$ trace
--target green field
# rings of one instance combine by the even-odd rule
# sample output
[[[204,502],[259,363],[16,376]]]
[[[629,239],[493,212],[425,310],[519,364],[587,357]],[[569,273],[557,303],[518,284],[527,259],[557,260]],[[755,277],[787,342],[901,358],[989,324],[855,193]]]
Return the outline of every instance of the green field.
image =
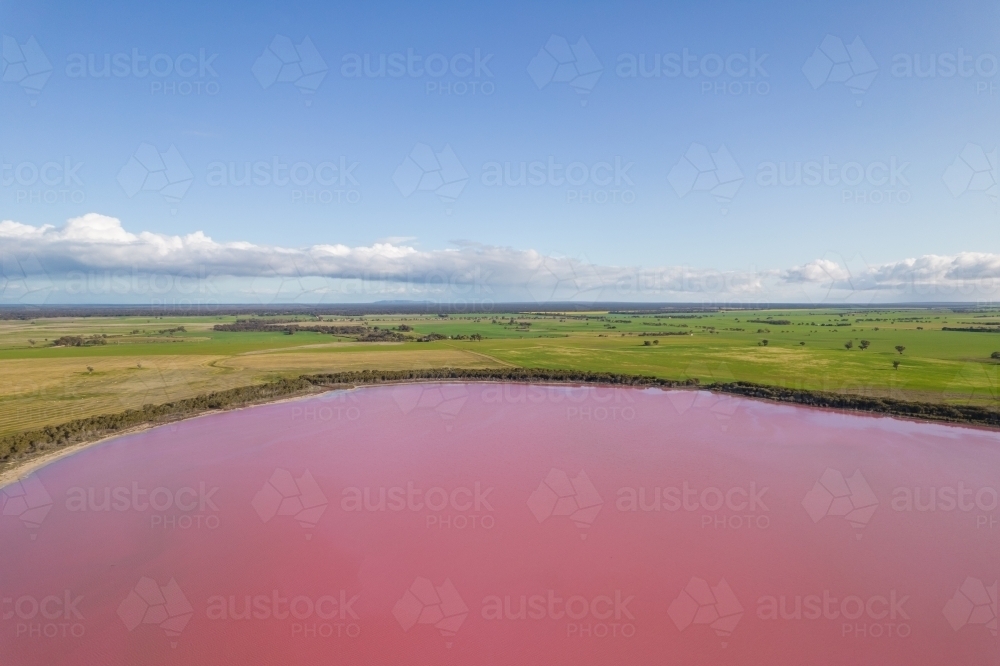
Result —
[[[302,374],[367,369],[391,370],[442,367],[478,368],[504,366],[641,374],[673,379],[697,378],[703,383],[741,381],[795,388],[1000,408],[1000,360],[990,356],[1000,350],[1000,311],[939,309],[849,310],[841,308],[702,312],[642,313],[576,312],[470,314],[295,317],[300,325],[368,326],[397,331],[402,325],[409,342],[356,342],[352,337],[302,331],[236,332],[212,330],[215,325],[236,322],[235,316],[37,318],[0,320],[0,436],[61,422]],[[102,345],[58,346],[53,343],[62,336],[101,337]],[[944,327],[987,329],[994,332],[944,331]],[[421,343],[415,338],[436,334],[445,338]]]

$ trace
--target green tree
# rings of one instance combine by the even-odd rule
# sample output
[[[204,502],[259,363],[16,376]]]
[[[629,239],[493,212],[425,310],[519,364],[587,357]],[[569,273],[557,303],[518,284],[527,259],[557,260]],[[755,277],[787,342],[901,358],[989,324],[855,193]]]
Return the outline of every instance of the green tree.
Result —
[[[905,350],[905,346],[901,345],[897,345],[896,344],[895,349],[901,356]]]
[[[844,345],[847,350],[851,350],[853,347],[853,341],[849,340],[844,343]]]
[[[893,366],[895,370],[898,370],[898,366],[899,367],[901,362],[898,360],[894,360],[893,362]]]
[[[869,340],[863,339],[860,342],[859,346],[861,350],[863,350],[867,349],[870,345],[871,344]]]

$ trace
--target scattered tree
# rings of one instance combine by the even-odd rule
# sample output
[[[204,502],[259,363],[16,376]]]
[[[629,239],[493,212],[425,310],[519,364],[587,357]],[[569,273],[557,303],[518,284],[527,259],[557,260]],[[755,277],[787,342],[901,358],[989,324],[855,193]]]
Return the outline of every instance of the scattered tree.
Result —
[[[867,349],[870,345],[870,341],[868,340],[862,339],[860,342],[859,346],[861,350],[863,350]]]
[[[805,342],[804,341],[800,341],[799,344],[801,346],[805,346]]]
[[[898,360],[894,360],[893,362],[893,366],[895,370],[898,370],[898,366],[899,367],[901,362]]]
[[[769,342],[769,340],[767,339],[762,339],[760,343],[762,347],[763,346],[768,346]]]
[[[853,341],[849,340],[844,343],[844,345],[847,350],[851,350],[853,347]]]
[[[95,369],[91,366],[87,366],[87,369],[88,373],[92,373],[94,370]]]
[[[895,345],[895,349],[901,356],[905,350],[905,346],[899,345]]]
[[[992,351],[991,358],[994,359],[1000,359],[1000,351],[994,351],[993,353]]]
[[[644,346],[651,346],[651,342],[647,340],[643,342]]]

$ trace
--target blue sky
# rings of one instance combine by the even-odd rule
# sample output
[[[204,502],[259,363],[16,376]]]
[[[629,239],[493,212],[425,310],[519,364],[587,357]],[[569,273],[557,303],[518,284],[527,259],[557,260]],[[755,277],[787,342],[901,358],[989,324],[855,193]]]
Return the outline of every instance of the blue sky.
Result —
[[[247,281],[265,275],[334,282],[368,270],[410,276],[488,266],[492,298],[538,298],[521,289],[539,270],[572,287],[565,296],[603,297],[622,270],[771,276],[759,299],[829,298],[832,290],[868,300],[919,298],[900,283],[1000,279],[996,149],[1000,139],[1000,7],[995,3],[688,3],[225,3],[79,3],[25,2],[0,5],[5,70],[0,92],[6,122],[0,124],[0,219],[15,223],[1,231],[9,288],[0,300],[144,300],[147,294],[67,293],[61,283],[72,270],[200,271],[222,276],[217,298],[242,301]],[[618,293],[639,300],[710,300],[682,288]],[[348,248],[353,264],[332,268],[307,249],[330,244]],[[539,185],[496,183],[496,172],[516,174],[535,161]],[[193,254],[180,239],[199,231],[221,248]],[[933,294],[993,297],[993,282]],[[451,180],[443,191],[422,175],[436,159]],[[52,285],[40,291],[14,284],[41,270]],[[258,183],[222,184],[220,174],[241,176],[250,162]],[[386,76],[353,76],[356,61],[377,69],[384,56]],[[320,286],[295,298],[337,300],[337,290]],[[72,234],[63,225],[90,213],[119,223],[77,223]],[[391,60],[410,54],[410,72],[390,77]],[[148,179],[149,165],[165,154],[174,168]],[[794,181],[795,170],[821,173],[818,185]],[[280,248],[306,253],[290,269]],[[284,164],[299,180],[279,186]],[[367,269],[363,248],[381,247]],[[161,238],[158,254],[140,235]],[[771,184],[782,171],[791,182]],[[917,265],[935,266],[913,278]],[[114,70],[101,77],[106,57]],[[177,246],[168,261],[161,248]]]

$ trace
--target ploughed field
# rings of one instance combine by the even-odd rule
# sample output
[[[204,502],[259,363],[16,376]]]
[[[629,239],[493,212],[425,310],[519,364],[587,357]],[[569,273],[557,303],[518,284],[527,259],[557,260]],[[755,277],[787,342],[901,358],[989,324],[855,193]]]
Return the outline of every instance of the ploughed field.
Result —
[[[237,322],[234,316],[174,317],[90,317],[0,321],[0,436],[99,414],[108,414],[274,379],[316,373],[369,369],[384,370],[453,367],[459,368],[518,367],[600,371],[677,379],[698,378],[703,384],[735,381],[912,400],[997,407],[1000,396],[1000,348],[1000,313],[991,310],[911,309],[890,310],[815,309],[669,313],[510,313],[435,315],[371,315],[363,317],[239,317],[265,323],[256,330],[214,330]],[[281,327],[363,328],[388,335],[368,335],[365,342],[355,335],[299,330],[290,335]],[[67,338],[78,338],[79,346],[55,343]]]
[[[285,663],[390,664],[900,664],[989,664],[996,658],[1000,434],[989,431],[780,405],[703,392],[483,383],[429,383],[363,388],[204,416],[103,442],[58,460],[3,489],[0,648],[6,662],[24,665]]]

